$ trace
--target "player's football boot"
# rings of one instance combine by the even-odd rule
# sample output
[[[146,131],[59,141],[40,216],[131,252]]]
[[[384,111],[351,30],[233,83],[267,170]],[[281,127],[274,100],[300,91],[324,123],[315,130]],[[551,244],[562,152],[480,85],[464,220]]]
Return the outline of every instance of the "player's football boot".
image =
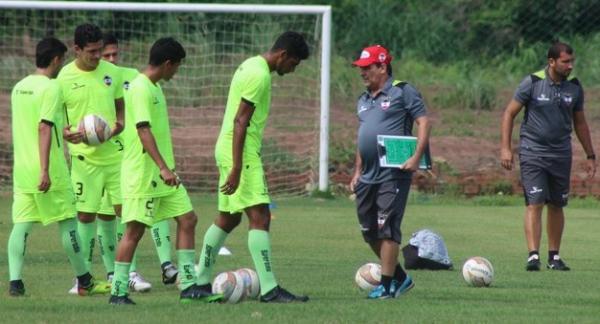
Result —
[[[298,296],[291,293],[280,286],[277,286],[271,290],[264,295],[260,296],[260,302],[273,303],[281,303],[302,302],[307,302],[310,298],[307,296]]]
[[[172,263],[168,262],[161,266],[162,270],[162,283],[166,285],[173,284],[176,282],[178,274],[178,270]]]
[[[149,292],[152,287],[151,283],[150,283],[143,278],[139,273],[135,272],[130,272],[129,275],[129,289],[134,291],[137,292]]]
[[[92,279],[88,286],[84,286],[80,284],[78,286],[78,294],[81,296],[87,296],[105,294],[109,294],[111,291],[111,284],[105,281],[103,281]]]
[[[539,259],[539,255],[535,254],[534,254],[530,256],[527,261],[526,268],[527,271],[539,271],[541,267],[541,263]]]
[[[394,298],[394,295],[386,290],[384,286],[380,284],[372,290],[369,294],[367,298],[370,299],[383,299]]]
[[[548,261],[548,263],[547,268],[552,270],[563,271],[569,271],[570,269],[563,261],[558,255],[555,255],[553,259]]]
[[[136,304],[133,300],[129,299],[128,295],[123,296],[119,296],[111,295],[109,299],[109,304],[114,305],[136,305]]]
[[[213,303],[222,301],[224,295],[220,294],[214,294],[209,290],[205,289],[200,286],[193,284],[193,285],[181,291],[180,296],[180,303],[189,303],[193,302],[198,301],[209,303]]]
[[[411,289],[414,287],[414,283],[411,277],[412,276],[407,275],[405,279],[401,284],[396,280],[392,280],[390,288],[390,294],[393,294],[394,298],[396,298],[406,293]]]
[[[25,289],[24,284],[22,280],[11,280],[9,286],[9,295],[15,297],[24,296],[25,292]]]

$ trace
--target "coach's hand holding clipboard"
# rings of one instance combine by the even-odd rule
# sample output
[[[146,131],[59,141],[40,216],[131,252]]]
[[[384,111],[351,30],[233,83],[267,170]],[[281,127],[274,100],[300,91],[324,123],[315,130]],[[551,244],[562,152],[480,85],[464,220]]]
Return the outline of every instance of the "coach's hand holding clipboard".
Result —
[[[428,145],[426,148],[420,159],[418,161],[415,155],[417,144],[417,138],[412,136],[377,135],[377,143],[380,166],[398,168],[408,171],[413,172],[419,169],[424,170],[430,170],[432,166],[430,153]]]

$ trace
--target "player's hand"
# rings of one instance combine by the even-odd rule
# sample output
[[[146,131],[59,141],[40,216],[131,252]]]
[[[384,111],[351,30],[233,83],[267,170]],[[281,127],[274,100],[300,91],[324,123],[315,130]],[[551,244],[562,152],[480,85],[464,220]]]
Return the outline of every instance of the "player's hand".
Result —
[[[592,179],[595,175],[597,167],[597,165],[596,160],[591,159],[587,159],[589,160],[586,160],[586,169],[588,177],[588,179]]]
[[[111,137],[115,136],[119,134],[123,131],[124,127],[123,123],[119,121],[117,121],[112,129],[111,133]]]
[[[174,186],[178,187],[180,183],[180,179],[179,178],[175,172],[166,168],[162,168],[160,171],[160,177],[164,182],[166,184],[169,186]]]
[[[502,148],[501,151],[500,158],[502,167],[506,169],[507,170],[512,170],[514,157],[512,151],[509,149]]]
[[[75,132],[71,132],[70,129],[71,129],[71,125],[66,125],[63,129],[63,137],[65,141],[75,144],[81,143],[83,140],[83,133],[79,132],[80,131]]]
[[[40,181],[38,185],[38,190],[39,190],[45,193],[48,191],[51,185],[51,181],[49,175],[47,171],[42,171],[40,177]]]
[[[239,185],[241,173],[241,169],[239,169],[233,168],[230,172],[225,183],[220,187],[220,191],[224,194],[226,195],[230,195],[234,194],[237,189]]]
[[[350,182],[349,187],[350,185],[350,190],[351,192],[355,192],[355,188],[358,183],[358,181],[360,177],[360,173],[356,172],[355,172]]]
[[[414,172],[418,170],[419,164],[419,160],[413,155],[407,160],[406,160],[404,164],[400,166],[400,169],[407,171]]]

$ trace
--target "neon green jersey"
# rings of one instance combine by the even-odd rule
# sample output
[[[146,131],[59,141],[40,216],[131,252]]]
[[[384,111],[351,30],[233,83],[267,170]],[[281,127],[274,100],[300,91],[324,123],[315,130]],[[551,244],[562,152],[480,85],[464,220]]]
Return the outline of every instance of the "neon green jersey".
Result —
[[[255,108],[248,127],[243,150],[243,165],[250,165],[262,164],[260,156],[263,135],[270,109],[271,93],[271,76],[269,67],[265,59],[260,55],[248,59],[241,64],[235,72],[231,82],[225,113],[221,129],[215,149],[215,154],[217,165],[228,166],[232,166],[232,144],[234,125],[234,119],[237,113],[241,101],[244,100],[253,103]]]
[[[64,67],[59,74],[57,79],[60,83],[64,101],[67,119],[72,131],[76,131],[78,123],[86,114],[95,114],[104,118],[112,128],[116,122],[115,100],[123,97],[123,83],[121,79],[122,74],[119,68],[108,62],[101,60],[95,71],[81,71],[73,61]],[[98,146],[89,146],[83,143],[79,144],[68,144],[72,156],[82,155],[88,163],[99,165],[107,165],[119,162],[121,158],[118,144],[113,141],[108,141]]]
[[[121,71],[122,75],[123,89],[128,91],[130,83],[137,77],[140,72],[137,69],[124,67],[119,67]]]
[[[14,86],[11,97],[12,109],[12,130],[14,153],[13,178],[14,192],[29,193],[37,193],[40,175],[39,136],[38,128],[41,121],[53,123],[49,157],[49,174],[51,182],[50,190],[63,190],[71,187],[68,169],[63,150],[62,132],[63,122],[61,90],[57,82],[42,75],[30,75],[23,79]]]
[[[131,82],[139,75],[139,71],[137,69],[124,67],[118,67],[121,72],[121,77],[123,85],[123,91],[127,91],[129,88]],[[122,151],[123,145],[123,140],[121,136],[121,134],[120,134],[111,138],[110,140],[114,142],[120,146],[120,147]]]
[[[140,198],[165,196],[175,192],[176,188],[166,185],[160,177],[160,170],[149,154],[146,153],[137,132],[137,125],[141,123],[148,123],[159,151],[169,168],[173,170],[175,166],[166,100],[159,84],[154,84],[145,74],[141,73],[130,84],[129,89],[125,91],[126,113],[125,131],[121,134],[124,141],[124,152],[121,173],[121,179],[122,197],[127,198]]]

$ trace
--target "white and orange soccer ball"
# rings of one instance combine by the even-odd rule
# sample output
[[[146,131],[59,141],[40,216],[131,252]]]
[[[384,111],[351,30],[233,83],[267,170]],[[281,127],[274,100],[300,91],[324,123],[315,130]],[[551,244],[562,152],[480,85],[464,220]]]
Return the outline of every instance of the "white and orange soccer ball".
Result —
[[[237,272],[233,271],[226,271],[228,272],[223,272],[216,276],[212,284],[212,290],[213,294],[223,294],[223,301],[229,303],[238,303],[243,299],[244,295],[244,283],[242,278]]]
[[[242,279],[244,288],[243,297],[244,298],[256,299],[259,295],[260,291],[260,286],[259,279],[257,273],[253,269],[247,268],[237,269],[236,271]]]
[[[363,290],[369,291],[373,289],[379,285],[381,280],[381,265],[374,263],[366,263],[360,267],[357,271],[355,275],[355,281],[359,288]]]
[[[492,265],[487,259],[482,257],[476,256],[468,259],[464,264],[462,268],[462,272],[464,280],[470,285],[476,287],[485,287],[489,286],[492,282],[494,278],[494,270]]]
[[[96,146],[101,144],[109,139],[111,134],[111,128],[107,121],[101,117],[97,115],[90,114],[83,117],[80,122],[78,126],[78,131],[83,134],[83,142],[91,146]]]

